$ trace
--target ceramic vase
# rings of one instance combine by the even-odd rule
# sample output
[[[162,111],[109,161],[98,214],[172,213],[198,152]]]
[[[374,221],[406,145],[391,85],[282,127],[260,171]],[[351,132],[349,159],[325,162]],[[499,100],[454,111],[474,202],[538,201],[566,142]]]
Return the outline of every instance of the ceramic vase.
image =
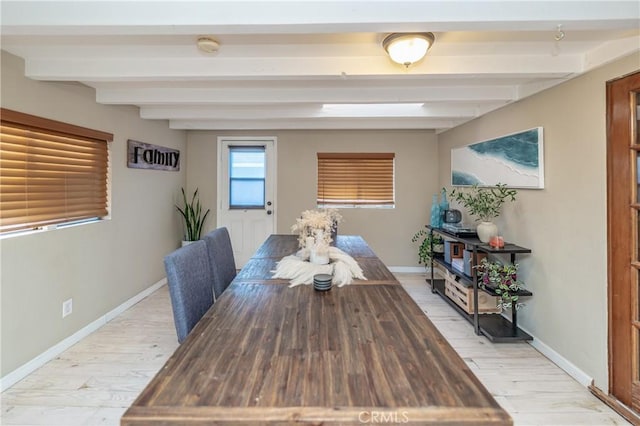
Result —
[[[311,237],[307,238],[307,247],[310,251],[310,255],[309,262],[311,263],[323,265],[329,263],[329,252],[328,247],[324,241],[324,234],[323,230],[315,230],[315,238]]]
[[[493,222],[481,221],[477,226],[477,232],[479,240],[484,243],[488,243],[492,237],[498,235],[497,226]]]
[[[310,257],[309,261],[312,263],[321,265],[328,264],[330,259],[329,258],[328,249],[319,247],[315,247],[310,250]]]

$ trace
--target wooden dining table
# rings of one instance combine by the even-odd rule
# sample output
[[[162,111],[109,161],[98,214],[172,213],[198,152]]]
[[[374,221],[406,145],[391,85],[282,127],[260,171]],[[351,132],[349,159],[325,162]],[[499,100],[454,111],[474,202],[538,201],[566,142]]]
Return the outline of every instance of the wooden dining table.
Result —
[[[353,424],[510,425],[512,421],[362,238],[357,236],[338,236],[336,245],[356,259],[368,279],[324,292],[315,291],[312,285],[288,286],[286,280],[271,279],[271,270],[279,259],[297,251],[297,241],[292,235],[271,235],[241,270],[233,282],[208,311],[122,417],[121,425],[155,425],[214,424],[242,425],[303,423],[316,425]]]

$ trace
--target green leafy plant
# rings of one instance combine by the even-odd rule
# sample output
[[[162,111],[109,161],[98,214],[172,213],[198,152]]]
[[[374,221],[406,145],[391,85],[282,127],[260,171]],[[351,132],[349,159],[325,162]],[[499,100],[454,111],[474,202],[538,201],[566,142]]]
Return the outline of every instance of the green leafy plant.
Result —
[[[454,188],[451,192],[451,197],[468,209],[469,214],[476,217],[476,220],[485,221],[490,221],[494,218],[500,216],[502,205],[507,201],[515,201],[517,192],[515,189],[508,189],[505,184],[498,184],[493,187],[479,187],[477,184],[467,189]]]
[[[498,308],[503,309],[514,307],[518,309],[525,304],[518,302],[519,298],[517,292],[524,287],[524,283],[517,279],[518,264],[512,264],[510,263],[504,264],[494,261],[489,261],[484,257],[480,264],[475,267],[480,274],[480,281],[479,283],[481,288],[489,287],[498,295],[499,299]]]
[[[184,220],[185,226],[185,241],[196,241],[200,239],[203,226],[205,220],[211,209],[208,209],[203,215],[202,208],[198,195],[198,189],[196,189],[190,201],[187,198],[184,188],[181,188],[182,192],[184,207],[175,206],[181,214]]]
[[[426,265],[431,262],[432,254],[432,234],[428,231],[424,229],[420,229],[412,238],[411,242],[420,242],[418,252],[419,264],[423,264]],[[438,235],[433,235],[433,245],[443,245],[444,241],[442,237]]]

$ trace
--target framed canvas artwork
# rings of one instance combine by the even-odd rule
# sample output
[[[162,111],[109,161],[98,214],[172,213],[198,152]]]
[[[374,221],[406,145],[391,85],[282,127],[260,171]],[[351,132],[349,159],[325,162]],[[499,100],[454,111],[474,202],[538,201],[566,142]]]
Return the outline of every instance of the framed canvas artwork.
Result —
[[[456,186],[470,186],[476,184],[480,186],[493,186],[499,183],[515,188],[532,188],[539,189],[544,188],[543,143],[543,127],[535,128],[452,149],[451,154],[451,185]]]

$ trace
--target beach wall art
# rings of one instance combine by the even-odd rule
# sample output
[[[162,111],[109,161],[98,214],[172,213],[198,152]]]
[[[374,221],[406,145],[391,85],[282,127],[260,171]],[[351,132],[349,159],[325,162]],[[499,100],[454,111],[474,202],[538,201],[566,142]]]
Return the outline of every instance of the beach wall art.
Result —
[[[539,127],[472,144],[462,147],[451,149],[451,185],[456,186],[470,186],[476,184],[480,186],[492,186],[498,183],[505,184],[509,187],[516,188],[544,188],[543,143],[543,127]]]

